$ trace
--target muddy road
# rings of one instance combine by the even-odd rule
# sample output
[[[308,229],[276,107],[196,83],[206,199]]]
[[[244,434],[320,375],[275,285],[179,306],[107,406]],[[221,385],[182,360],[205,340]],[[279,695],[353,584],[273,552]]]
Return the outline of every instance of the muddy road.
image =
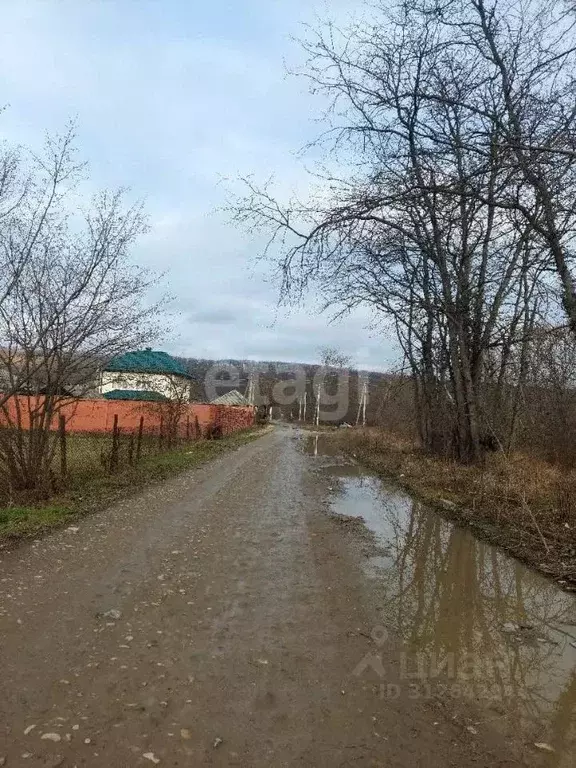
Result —
[[[0,766],[127,766],[360,767],[573,766],[576,760],[576,602],[569,595],[411,501],[401,493],[342,459],[312,436],[280,428],[253,443],[46,538],[0,556]]]

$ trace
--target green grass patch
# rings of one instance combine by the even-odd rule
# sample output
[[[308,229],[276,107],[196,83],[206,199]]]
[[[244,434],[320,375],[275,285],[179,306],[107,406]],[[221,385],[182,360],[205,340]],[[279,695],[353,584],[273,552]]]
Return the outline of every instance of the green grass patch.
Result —
[[[60,505],[56,506],[51,505],[38,507],[13,507],[0,509],[0,542],[2,537],[17,538],[33,536],[44,530],[61,525],[68,521],[74,514],[73,510]]]
[[[0,507],[0,549],[23,538],[35,537],[46,531],[71,523],[85,515],[103,508],[118,499],[128,497],[148,485],[165,480],[172,476],[200,465],[256,439],[269,430],[255,427],[218,440],[203,440],[189,444],[182,449],[157,453],[145,453],[137,465],[122,465],[116,474],[106,474],[98,458],[94,459],[92,471],[87,470],[85,462],[78,462],[74,470],[69,464],[70,474],[66,489],[56,496],[44,503],[33,505]],[[85,436],[82,451],[88,455],[89,436]],[[98,449],[101,438],[96,437],[92,448]]]

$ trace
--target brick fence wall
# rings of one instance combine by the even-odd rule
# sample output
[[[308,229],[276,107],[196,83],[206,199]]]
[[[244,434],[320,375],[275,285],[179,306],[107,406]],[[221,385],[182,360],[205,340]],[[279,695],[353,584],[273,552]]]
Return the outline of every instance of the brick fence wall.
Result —
[[[58,412],[66,418],[67,431],[97,433],[108,432],[112,429],[115,415],[118,415],[118,425],[123,432],[129,432],[138,428],[142,416],[144,420],[144,431],[149,432],[158,432],[162,420],[166,424],[173,420],[174,406],[164,403],[124,401],[116,401],[101,399],[84,399],[65,404]],[[195,430],[196,420],[203,436],[214,427],[219,427],[224,435],[253,426],[255,422],[255,409],[251,407],[244,407],[193,403],[179,407],[179,432],[183,437],[188,429]],[[22,423],[26,429],[29,424],[29,413],[41,404],[41,398],[21,396],[11,398],[5,405],[13,421],[17,408],[20,408]],[[6,422],[6,416],[0,412],[0,422]],[[57,429],[57,417],[51,427]]]

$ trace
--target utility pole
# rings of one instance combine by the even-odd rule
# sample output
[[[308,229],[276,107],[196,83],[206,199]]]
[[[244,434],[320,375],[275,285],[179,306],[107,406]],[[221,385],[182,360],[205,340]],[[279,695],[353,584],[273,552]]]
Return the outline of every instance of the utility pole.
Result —
[[[305,390],[303,394],[299,397],[299,421],[305,422],[306,418],[307,406],[307,394]]]
[[[316,391],[316,400],[315,411],[314,422],[315,426],[319,426],[320,404],[320,397],[321,397],[320,393],[321,389],[320,385],[318,385]]]
[[[358,380],[360,395],[357,417],[356,422],[357,427],[362,420],[362,426],[366,427],[366,409],[368,398],[368,376],[362,376],[362,383]]]
[[[248,387],[247,388],[246,399],[250,405],[255,405],[256,393],[256,373],[252,370],[249,375]]]

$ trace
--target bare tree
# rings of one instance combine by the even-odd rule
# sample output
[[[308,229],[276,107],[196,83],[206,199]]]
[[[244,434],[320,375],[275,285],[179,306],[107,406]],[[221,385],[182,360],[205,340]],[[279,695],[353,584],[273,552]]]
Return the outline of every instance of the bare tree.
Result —
[[[10,293],[18,278],[26,258],[26,252],[14,253],[10,239],[7,235],[10,221],[14,213],[23,203],[29,191],[28,179],[22,177],[21,159],[17,150],[3,146],[0,155],[0,281],[0,306]]]
[[[156,419],[160,421],[162,433],[162,437],[166,439],[166,447],[170,448],[177,443],[178,438],[182,436],[184,419],[189,416],[189,408],[193,385],[190,380],[183,380],[181,376],[169,374],[162,374],[165,384],[164,389],[165,393],[163,398],[149,404],[149,409]],[[185,428],[187,439],[194,433],[195,425],[188,422]],[[143,379],[140,389],[145,389],[147,379]]]
[[[47,491],[55,445],[54,428],[60,409],[96,386],[99,368],[111,357],[145,343],[158,334],[158,305],[150,305],[146,300],[152,277],[130,262],[130,248],[147,226],[141,205],[125,207],[123,193],[103,193],[95,198],[87,211],[75,215],[70,194],[80,166],[74,160],[73,135],[69,131],[62,139],[49,143],[46,158],[37,159],[29,179],[30,190],[2,223],[2,242],[6,260],[17,267],[0,306],[0,368],[6,385],[0,400],[0,463],[9,474],[13,488]]]
[[[324,346],[319,349],[319,353],[322,366],[327,369],[332,368],[337,370],[341,370],[350,368],[352,359],[351,356],[344,353],[336,347],[330,346]]]
[[[339,348],[332,346],[324,346],[318,350],[322,366],[316,369],[312,386],[312,392],[314,400],[314,412],[313,421],[318,426],[321,420],[338,421],[348,413],[350,405],[349,398],[349,370],[351,362],[351,356],[345,354]]]
[[[436,92],[425,84],[419,94],[429,104],[448,102],[462,109],[468,120],[493,126],[498,136],[498,151],[504,153],[512,182],[498,200],[498,204],[520,213],[546,249],[549,265],[558,275],[562,304],[572,330],[576,334],[576,292],[573,262],[576,219],[576,17],[573,4],[554,0],[409,0],[403,4],[413,18],[435,17],[444,47],[451,59],[473,63],[476,73],[474,90],[470,92]],[[486,154],[491,150],[485,137],[478,135],[468,148]]]
[[[40,156],[31,155],[23,150],[5,147],[0,162],[0,312],[6,307],[9,299],[22,289],[22,280],[25,270],[44,246],[44,239],[48,232],[56,233],[63,216],[61,205],[64,198],[68,195],[80,178],[82,165],[76,162],[74,148],[74,126],[70,125],[63,135],[47,140],[44,154]],[[0,342],[0,406],[21,386],[28,382],[28,378],[38,371],[34,366],[12,366],[13,377],[8,376],[8,364],[12,363],[16,352],[10,345],[8,337],[1,337]],[[41,338],[37,332],[33,340],[29,339],[28,348],[30,352],[40,344]],[[21,360],[21,349],[17,354]]]
[[[390,12],[384,4],[372,23],[359,23],[341,31],[328,24],[303,43],[309,56],[307,74],[314,89],[323,91],[331,103],[332,128],[327,135],[336,160],[354,168],[347,177],[324,176],[325,188],[309,202],[277,202],[269,190],[246,180],[247,194],[233,205],[236,221],[268,230],[280,253],[278,261],[285,296],[296,296],[313,283],[325,296],[325,306],[345,312],[361,304],[370,306],[380,316],[391,319],[415,380],[416,405],[422,441],[430,450],[455,455],[464,462],[478,460],[492,428],[483,398],[487,354],[498,345],[513,345],[528,303],[536,301],[535,284],[546,281],[546,244],[538,236],[537,223],[509,202],[522,196],[526,183],[518,177],[502,122],[494,117],[490,90],[485,87],[481,52],[454,47],[442,10],[432,3],[400,3]],[[467,105],[480,97],[488,102],[473,112]]]

